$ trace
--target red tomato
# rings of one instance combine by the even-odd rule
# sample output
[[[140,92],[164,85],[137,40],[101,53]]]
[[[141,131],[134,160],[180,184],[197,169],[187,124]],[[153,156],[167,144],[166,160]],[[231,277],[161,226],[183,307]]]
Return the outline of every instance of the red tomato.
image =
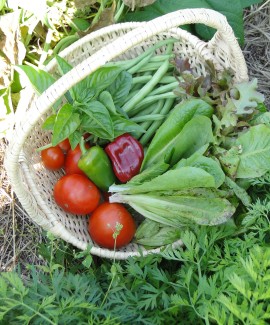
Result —
[[[78,166],[78,162],[82,154],[81,150],[79,145],[78,144],[74,150],[71,149],[67,152],[66,157],[64,169],[66,174],[78,174],[85,175],[85,174]],[[87,148],[91,147],[86,143],[85,146]]]
[[[66,139],[59,143],[58,145],[65,154],[69,149],[70,151],[71,146],[68,138],[66,138]]]
[[[136,226],[134,220],[131,215],[123,205],[119,203],[114,203],[104,202],[93,212],[89,219],[88,228],[89,233],[92,239],[99,245],[106,248],[113,249],[115,244],[117,248],[124,246],[130,243],[134,235],[136,230]],[[112,237],[116,231],[116,227],[117,223],[123,226],[116,238],[116,239]]]
[[[61,169],[64,165],[65,161],[65,156],[61,149],[57,146],[53,147],[51,147],[43,150],[41,151],[41,155],[42,161],[44,165],[47,169],[53,170],[57,170]]]
[[[67,212],[74,214],[78,214],[85,215],[95,210],[98,205],[100,201],[101,196],[99,191],[95,184],[85,176],[78,174],[73,174],[69,175],[65,175],[59,179],[55,185],[54,190],[54,198],[56,202],[61,208]]]

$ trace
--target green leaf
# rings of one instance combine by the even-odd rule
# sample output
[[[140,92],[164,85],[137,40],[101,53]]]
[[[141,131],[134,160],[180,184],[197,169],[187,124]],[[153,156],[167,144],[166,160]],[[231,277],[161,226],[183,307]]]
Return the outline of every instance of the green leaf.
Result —
[[[110,93],[112,97],[115,104],[120,106],[123,105],[130,91],[132,84],[132,75],[126,71],[122,71],[117,77],[114,81],[107,89]]]
[[[47,89],[55,82],[55,78],[52,75],[45,71],[37,68],[35,67],[23,65],[19,65],[15,66],[15,68],[19,73],[23,72],[27,77],[30,82],[36,93],[40,95],[42,93]]]
[[[56,114],[52,114],[52,115],[48,117],[42,125],[42,127],[45,131],[46,130],[52,131],[54,127],[57,115]]]
[[[263,0],[241,0],[241,2],[242,8],[246,8],[252,6],[250,5],[259,4],[265,1]]]
[[[108,110],[101,102],[97,101],[91,101],[87,106],[83,105],[78,108],[85,113],[83,117],[81,126],[85,131],[103,139],[107,139],[112,140],[114,137],[114,129],[112,120]]]
[[[205,0],[180,0],[182,1],[173,0],[169,1],[165,0],[158,0],[151,5],[146,7],[143,11],[137,11],[129,13],[125,16],[125,21],[147,21],[158,17],[167,13],[182,9],[193,8],[203,8],[212,9],[221,13],[225,15],[229,23],[233,29],[236,36],[239,40],[239,41],[243,46],[244,38],[243,15],[243,8],[246,4],[246,0],[242,5],[241,1],[235,1],[231,2],[227,1]],[[205,26],[199,25],[198,27],[196,24],[196,31],[199,36],[204,39],[209,40],[213,35],[213,29]]]
[[[106,91],[102,91],[99,96],[99,100],[108,110],[110,112],[113,114],[116,114],[117,112],[115,106],[114,101],[110,92]]]
[[[80,120],[80,116],[79,114],[74,112],[74,110],[73,106],[69,104],[65,104],[59,111],[56,118],[53,130],[52,143],[53,146],[57,145],[57,144],[70,136],[79,126],[81,121]]]
[[[111,85],[122,71],[122,67],[115,66],[111,65],[113,66],[104,66],[100,68],[87,77],[85,80],[87,83],[87,88],[90,89],[94,89],[96,93],[96,95],[107,88],[107,87]]]
[[[236,107],[236,114],[239,115],[252,114],[259,103],[262,103],[264,100],[264,95],[261,93],[257,91],[258,86],[257,85],[257,79],[253,79],[250,81],[246,82],[242,82],[234,85],[234,86],[237,90],[239,94],[239,98],[237,99],[232,99],[233,102]]]
[[[228,186],[233,190],[236,196],[240,199],[243,204],[247,207],[249,206],[251,202],[251,198],[250,197],[247,193],[246,190],[239,186],[232,180],[228,177],[227,176],[225,181]]]
[[[224,183],[225,179],[225,175],[220,165],[217,161],[212,158],[203,156],[199,156],[197,157],[192,159],[192,160],[188,159],[181,160],[180,159],[181,166],[190,166],[200,168],[204,170],[214,177],[216,186],[217,189],[219,187]],[[177,169],[177,164],[176,167]]]
[[[78,145],[80,141],[82,136],[83,136],[83,132],[79,130],[75,130],[72,134],[70,134],[68,138],[69,138],[70,146],[71,144],[71,149],[74,150],[77,145]]]
[[[114,131],[114,136],[116,137],[121,135],[125,133],[138,133],[140,134],[145,132],[145,130],[143,127],[136,123],[130,120],[119,115],[114,115],[110,118],[112,118]]]
[[[86,102],[90,100],[94,97],[95,93],[94,89],[89,89],[88,84],[88,76],[81,81],[72,87],[70,89],[68,94],[72,97],[72,102],[75,101],[81,103],[82,103]],[[73,67],[72,65],[71,65],[64,59],[58,55],[55,56],[59,69],[62,75],[64,75],[74,68]]]
[[[177,149],[175,151],[175,147],[180,146],[185,143],[181,139],[181,132],[187,123],[196,115],[203,115],[211,118],[213,112],[213,108],[209,104],[202,100],[193,98],[182,102],[174,107],[174,108],[167,118],[160,127],[155,134],[146,152],[143,162],[142,166],[142,170],[160,161],[164,161],[165,157],[167,162],[169,162],[174,150],[178,156],[176,160],[174,157],[174,164],[180,159],[181,155],[181,147],[179,148],[180,154],[178,154]]]
[[[151,192],[153,193],[135,194],[125,194],[119,193],[112,196],[112,202],[117,202],[129,204],[133,208],[147,218],[166,225],[180,228],[184,226],[190,225],[194,222],[201,225],[217,225],[226,222],[235,213],[235,208],[228,200],[220,198],[210,198],[176,195],[168,195],[164,196]]]
[[[177,137],[173,149],[173,153],[171,158],[170,163],[173,164],[177,163],[181,158],[185,158],[189,157],[194,153],[200,148],[209,143],[213,141],[213,137],[211,120],[207,117],[198,115],[193,117],[184,127]]]
[[[170,170],[161,175],[156,177],[151,180],[140,185],[135,186],[122,192],[124,193],[133,194],[138,193],[142,193],[154,191],[166,191],[187,189],[199,187],[205,188],[210,187],[215,187],[215,181],[212,175],[203,170],[199,168],[193,167],[184,167],[174,170]]]
[[[240,146],[241,152],[239,156],[240,160],[236,176],[238,178],[252,178],[259,177],[263,175],[270,170],[270,128],[267,126],[263,124],[251,127],[247,132],[242,135],[237,139],[235,145]]]
[[[250,121],[250,125],[266,124],[266,125],[270,126],[270,112],[266,112],[262,113],[255,115],[253,119]]]

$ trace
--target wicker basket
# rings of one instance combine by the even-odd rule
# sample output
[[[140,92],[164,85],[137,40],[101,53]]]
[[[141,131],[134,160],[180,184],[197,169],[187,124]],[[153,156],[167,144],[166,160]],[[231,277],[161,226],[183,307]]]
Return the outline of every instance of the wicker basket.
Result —
[[[75,67],[64,76],[59,79],[39,97],[33,93],[32,89],[27,89],[28,103],[21,103],[18,112],[23,112],[17,120],[15,126],[6,155],[5,165],[13,188],[22,205],[34,222],[59,237],[81,249],[85,249],[89,243],[92,247],[91,253],[99,256],[108,258],[125,259],[130,256],[157,252],[161,249],[147,250],[133,243],[115,252],[101,248],[92,242],[87,231],[87,218],[80,216],[73,216],[66,213],[54,203],[52,192],[53,186],[62,173],[47,171],[41,164],[40,155],[36,152],[37,148],[49,142],[49,134],[41,129],[41,125],[50,111],[51,106],[69,90],[75,84],[109,61],[116,59],[128,59],[136,56],[159,40],[171,37],[178,39],[173,49],[181,58],[188,58],[191,66],[195,68],[199,74],[203,74],[206,59],[212,62],[218,72],[229,67],[235,71],[235,80],[239,82],[248,79],[246,64],[241,50],[231,28],[224,16],[212,10],[202,9],[187,9],[174,12],[145,23],[126,23],[109,26],[84,37],[65,50],[60,55]],[[212,27],[218,30],[209,42],[205,42],[176,26],[191,23],[201,23]],[[56,71],[56,63],[54,59],[46,68],[53,75]],[[181,245],[181,239],[173,244],[174,246]]]

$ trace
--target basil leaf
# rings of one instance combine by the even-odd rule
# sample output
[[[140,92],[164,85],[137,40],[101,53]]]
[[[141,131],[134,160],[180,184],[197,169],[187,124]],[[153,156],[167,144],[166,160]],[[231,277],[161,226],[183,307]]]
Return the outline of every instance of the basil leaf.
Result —
[[[240,159],[237,171],[236,178],[252,178],[259,177],[263,175],[270,170],[270,128],[267,126],[262,124],[251,127],[247,132],[242,135],[237,139],[235,144],[240,148],[240,152],[239,157]]]
[[[53,146],[57,145],[60,142],[67,138],[79,127],[80,123],[80,118],[79,114],[74,112],[74,110],[73,106],[69,104],[65,104],[59,111],[56,118],[53,130],[52,143]]]
[[[68,138],[71,146],[71,149],[74,150],[75,148],[79,143],[83,134],[81,131],[77,130],[75,131],[71,134],[70,134]]]
[[[145,132],[145,130],[143,127],[136,123],[128,119],[124,118],[119,115],[113,115],[112,117],[114,132],[115,137],[116,137],[128,132],[129,133],[140,133],[140,134]]]
[[[87,77],[72,87],[71,88],[68,93],[71,97],[72,98],[72,102],[75,101],[81,103],[87,102],[93,98],[95,94],[95,92],[93,89],[89,89],[88,84],[88,77]],[[68,72],[73,69],[72,65],[71,65],[65,60],[61,57],[57,55],[55,57],[57,61],[59,69],[62,75],[66,74]]]
[[[47,118],[43,124],[42,127],[44,130],[48,130],[52,131],[54,127],[55,122],[57,115],[55,114],[53,114]]]
[[[99,96],[99,100],[111,113],[115,114],[117,113],[116,110],[113,99],[110,92],[106,91],[102,91]]]
[[[95,89],[96,95],[97,95],[102,91],[106,89],[110,84],[114,82],[114,81],[122,71],[122,68],[117,66],[103,66],[94,72],[85,79],[87,86],[88,89]]]
[[[126,98],[130,91],[132,84],[132,75],[126,71],[122,71],[115,80],[107,89],[110,93],[112,97],[115,104],[120,106],[124,104]]]
[[[101,102],[97,101],[92,101],[86,105],[79,106],[79,110],[85,113],[82,119],[81,127],[86,131],[93,134],[98,137],[111,140],[114,138],[114,132],[113,123],[109,112],[105,106]]]

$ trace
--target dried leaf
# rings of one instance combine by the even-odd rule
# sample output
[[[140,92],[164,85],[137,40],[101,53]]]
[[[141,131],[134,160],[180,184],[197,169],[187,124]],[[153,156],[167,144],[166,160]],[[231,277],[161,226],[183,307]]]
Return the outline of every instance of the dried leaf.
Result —
[[[123,2],[124,2],[126,6],[130,7],[132,11],[137,7],[144,7],[150,5],[156,1],[157,0],[123,0]]]
[[[7,14],[0,17],[0,79],[0,88],[7,88],[11,81],[12,65],[21,63],[25,55],[25,49],[20,40],[19,17],[19,11]]]
[[[82,37],[95,31],[107,26],[114,24],[115,4],[114,2],[113,5],[109,8],[105,8],[103,12],[102,12],[98,21],[98,22],[85,31],[78,31],[78,35],[81,37]]]

